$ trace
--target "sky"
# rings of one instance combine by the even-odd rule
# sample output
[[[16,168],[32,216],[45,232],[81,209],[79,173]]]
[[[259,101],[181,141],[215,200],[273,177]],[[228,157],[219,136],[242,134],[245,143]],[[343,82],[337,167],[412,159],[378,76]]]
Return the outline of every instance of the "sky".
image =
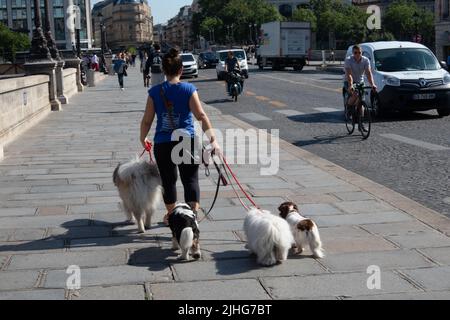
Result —
[[[154,18],[154,24],[164,23],[177,14],[182,6],[192,4],[192,0],[147,0],[152,10],[152,14]],[[92,5],[102,0],[91,0]]]

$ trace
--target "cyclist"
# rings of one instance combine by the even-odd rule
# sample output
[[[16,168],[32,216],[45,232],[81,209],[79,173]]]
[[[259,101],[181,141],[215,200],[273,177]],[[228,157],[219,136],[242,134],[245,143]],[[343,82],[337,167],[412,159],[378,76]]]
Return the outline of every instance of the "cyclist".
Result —
[[[225,71],[227,75],[226,80],[227,78],[227,91],[229,95],[230,93],[230,83],[229,79],[230,79],[229,75],[237,70],[238,70],[240,74],[241,68],[238,60],[234,55],[232,51],[228,51],[228,55],[226,59],[225,60]],[[244,80],[240,81],[241,87],[243,90],[243,81]]]
[[[357,101],[357,95],[355,90],[353,86],[354,83],[358,84],[364,82],[364,75],[366,75],[372,90],[376,91],[377,87],[374,82],[372,71],[371,72],[370,60],[366,57],[362,55],[362,50],[359,45],[355,45],[352,50],[353,55],[347,58],[344,65],[345,73],[344,88],[348,91],[349,97],[347,101],[347,105],[354,106]],[[360,108],[358,111],[359,112],[363,111]]]

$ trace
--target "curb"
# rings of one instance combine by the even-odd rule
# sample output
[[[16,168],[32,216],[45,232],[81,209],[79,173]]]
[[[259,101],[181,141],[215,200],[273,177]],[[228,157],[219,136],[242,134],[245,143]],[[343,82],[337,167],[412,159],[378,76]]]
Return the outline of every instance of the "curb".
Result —
[[[312,165],[348,183],[353,185],[383,201],[434,229],[450,237],[450,218],[447,217],[433,210],[428,208],[417,202],[399,193],[369,179],[348,170],[329,161],[315,155],[280,138],[280,148],[294,156],[306,161]],[[222,113],[221,117],[230,122],[243,129],[258,129],[250,124],[230,115],[223,115]],[[204,104],[210,109],[216,110],[220,112],[217,108]]]

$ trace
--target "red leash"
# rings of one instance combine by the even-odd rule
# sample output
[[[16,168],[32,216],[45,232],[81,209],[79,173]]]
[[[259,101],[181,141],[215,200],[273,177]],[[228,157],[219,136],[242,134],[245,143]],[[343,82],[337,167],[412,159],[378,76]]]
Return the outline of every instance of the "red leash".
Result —
[[[146,141],[146,145],[144,150],[140,156],[141,159],[144,156],[145,152],[148,152],[150,160],[150,163],[154,163],[152,156],[152,150],[153,146],[151,142]]]
[[[222,154],[222,159],[231,175],[238,185],[240,189],[243,193],[245,196],[255,208],[260,209],[260,208],[255,202],[248,194],[244,189],[237,178],[233,171],[231,169],[229,165],[226,160],[226,159]],[[243,206],[248,212],[249,210],[249,209],[243,202],[234,187],[232,183],[232,182],[231,178],[229,178],[231,186],[239,199],[239,200]]]

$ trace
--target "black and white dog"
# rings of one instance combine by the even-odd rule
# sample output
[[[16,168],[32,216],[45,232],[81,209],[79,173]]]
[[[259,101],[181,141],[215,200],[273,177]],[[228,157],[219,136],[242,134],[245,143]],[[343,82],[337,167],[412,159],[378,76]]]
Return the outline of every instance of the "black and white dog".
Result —
[[[199,240],[200,232],[196,215],[188,204],[184,203],[180,203],[175,207],[169,216],[169,226],[172,232],[172,249],[176,250],[180,248],[182,252],[178,259],[183,260],[190,260],[189,252],[192,252],[192,257],[195,259],[201,259],[201,254]]]

